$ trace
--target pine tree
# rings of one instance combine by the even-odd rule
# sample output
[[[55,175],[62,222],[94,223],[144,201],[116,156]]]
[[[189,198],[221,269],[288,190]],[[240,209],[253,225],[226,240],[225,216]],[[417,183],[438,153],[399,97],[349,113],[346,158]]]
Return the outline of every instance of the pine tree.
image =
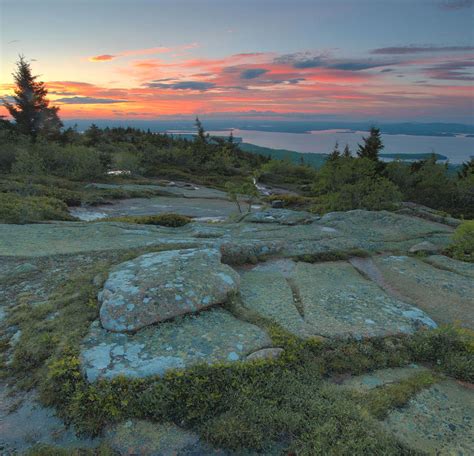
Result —
[[[102,137],[102,131],[95,123],[91,124],[89,128],[85,131],[84,136],[86,140],[86,145],[91,146],[95,146],[101,141]]]
[[[348,144],[346,144],[343,152],[343,156],[344,158],[348,158],[352,157],[352,155]]]
[[[458,178],[461,179],[467,178],[469,176],[474,174],[474,158],[471,158],[470,161],[466,162],[463,163],[461,168],[459,172],[458,173]]]
[[[328,159],[330,161],[337,161],[340,157],[341,155],[339,149],[339,145],[337,141],[336,142],[333,151],[329,154]]]
[[[197,130],[197,134],[195,138],[194,144],[195,152],[200,162],[204,163],[208,161],[210,157],[210,151],[208,145],[209,138],[210,138],[208,133],[206,133],[202,124],[198,117],[196,117],[195,125]]]
[[[363,137],[364,144],[362,145],[359,144],[359,149],[357,155],[361,158],[367,158],[374,161],[378,161],[379,153],[384,147],[381,137],[381,134],[379,129],[375,127],[371,127],[370,131],[370,135],[367,137]]]
[[[17,68],[13,75],[16,86],[15,90],[14,103],[4,101],[4,105],[11,115],[15,120],[18,131],[29,136],[34,140],[40,135],[50,138],[58,136],[61,128],[63,125],[58,115],[59,107],[49,106],[49,100],[46,98],[47,92],[43,82],[37,80],[38,76],[33,76],[30,64],[26,60],[24,56],[20,56],[17,64]]]
[[[209,136],[210,135],[206,135],[204,128],[201,122],[198,117],[196,117],[195,124],[197,131],[197,139],[199,142],[206,143]]]

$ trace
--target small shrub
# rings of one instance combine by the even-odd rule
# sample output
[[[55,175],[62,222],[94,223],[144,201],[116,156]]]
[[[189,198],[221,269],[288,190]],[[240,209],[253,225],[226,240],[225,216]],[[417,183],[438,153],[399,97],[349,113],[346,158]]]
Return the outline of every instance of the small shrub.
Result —
[[[295,257],[295,260],[308,263],[314,263],[332,261],[341,261],[346,260],[352,257],[368,258],[371,254],[367,251],[362,249],[349,249],[347,250],[340,250],[321,252],[309,254],[302,254]]]
[[[164,213],[164,214],[145,216],[133,216],[117,217],[107,218],[106,221],[111,221],[137,224],[156,225],[170,227],[180,227],[189,223],[193,220],[189,217],[178,214],[170,213]]]
[[[271,195],[265,198],[265,201],[271,203],[276,200],[282,201],[283,207],[288,208],[307,208],[315,199],[311,198],[298,195],[290,194],[282,194],[280,195]]]
[[[45,197],[22,197],[12,194],[0,193],[0,223],[18,224],[33,223],[48,220],[76,220],[69,213],[65,203],[55,198]]]
[[[452,244],[448,248],[448,252],[453,258],[464,261],[474,262],[474,220],[464,222],[458,227],[453,235],[453,240]]]

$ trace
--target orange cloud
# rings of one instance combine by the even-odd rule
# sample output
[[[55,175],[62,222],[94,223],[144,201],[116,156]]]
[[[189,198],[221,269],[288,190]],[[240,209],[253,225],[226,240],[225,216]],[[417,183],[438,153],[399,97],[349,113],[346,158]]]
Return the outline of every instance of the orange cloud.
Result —
[[[50,81],[46,83],[52,103],[61,106],[61,116],[65,118],[154,118],[162,116],[220,113],[224,114],[266,112],[283,115],[291,113],[360,115],[389,117],[406,113],[412,118],[414,112],[442,113],[447,109],[469,112],[473,104],[472,88],[463,82],[439,81],[426,75],[426,67],[444,64],[446,60],[438,56],[424,59],[419,58],[387,64],[394,71],[381,73],[378,57],[371,61],[360,59],[335,59],[328,55],[309,58],[307,54],[282,56],[272,53],[244,53],[212,58],[178,58],[167,54],[167,59],[156,58],[177,48],[156,47],[121,52],[117,54],[103,54],[91,58],[95,62],[105,62],[120,57],[135,56],[118,67],[114,66],[113,85],[76,81]],[[0,87],[5,96],[11,94],[11,83]],[[406,77],[396,78],[403,71]],[[102,70],[99,65],[97,69],[99,75]],[[456,56],[460,60],[466,56]]]
[[[89,61],[93,62],[97,62],[108,61],[112,60],[118,56],[115,55],[107,54],[104,54],[95,56],[89,58]]]

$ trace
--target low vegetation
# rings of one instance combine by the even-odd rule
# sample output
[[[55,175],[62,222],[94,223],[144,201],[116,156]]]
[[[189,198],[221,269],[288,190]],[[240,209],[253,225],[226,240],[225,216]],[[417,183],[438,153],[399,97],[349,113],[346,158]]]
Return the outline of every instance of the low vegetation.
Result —
[[[155,225],[170,227],[180,227],[189,223],[193,220],[189,217],[178,214],[168,213],[156,215],[150,216],[132,216],[118,217],[108,218],[105,220],[110,221],[121,222],[138,224]]]
[[[393,408],[403,404],[415,393],[436,381],[435,377],[422,377],[378,391],[362,400],[348,392],[344,393],[329,381],[333,374],[360,374],[374,369],[407,365],[413,362],[426,363],[441,375],[445,373],[465,381],[474,381],[474,337],[471,331],[449,328],[420,332],[412,336],[398,336],[360,340],[300,340],[273,323],[261,319],[232,305],[228,308],[240,317],[265,327],[271,336],[274,344],[285,349],[280,359],[210,366],[199,365],[184,371],[172,371],[162,378],[101,380],[92,384],[86,382],[80,370],[79,345],[88,330],[90,323],[98,317],[97,293],[101,286],[107,270],[113,265],[148,250],[137,250],[111,253],[111,257],[97,260],[60,284],[49,299],[33,308],[25,302],[16,306],[9,315],[8,326],[21,330],[21,337],[16,345],[2,344],[4,355],[3,376],[15,381],[17,388],[39,388],[43,403],[55,407],[60,416],[83,433],[98,434],[106,424],[132,418],[174,422],[198,432],[204,439],[219,446],[240,451],[247,449],[266,451],[275,447],[299,454],[412,454],[378,425],[377,420]]]
[[[447,253],[454,258],[463,261],[474,262],[474,220],[469,221],[465,221],[458,227],[453,235],[453,241],[451,245],[447,248]]]
[[[4,194],[0,193],[0,222],[18,224],[33,223],[46,220],[75,220],[69,213],[66,204],[62,201],[56,198],[40,196],[42,197],[32,196],[24,197],[12,194]]]

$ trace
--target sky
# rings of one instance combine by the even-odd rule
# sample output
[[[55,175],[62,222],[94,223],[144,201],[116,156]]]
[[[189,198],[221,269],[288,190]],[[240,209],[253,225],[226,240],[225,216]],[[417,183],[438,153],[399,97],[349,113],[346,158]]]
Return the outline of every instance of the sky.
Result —
[[[60,107],[60,116],[66,119],[165,119],[195,116],[223,118],[306,119],[463,122],[474,124],[474,0],[94,0],[0,0],[0,96],[12,96],[13,73],[18,54],[23,54],[48,88],[50,102]],[[0,115],[7,113],[0,107]]]

